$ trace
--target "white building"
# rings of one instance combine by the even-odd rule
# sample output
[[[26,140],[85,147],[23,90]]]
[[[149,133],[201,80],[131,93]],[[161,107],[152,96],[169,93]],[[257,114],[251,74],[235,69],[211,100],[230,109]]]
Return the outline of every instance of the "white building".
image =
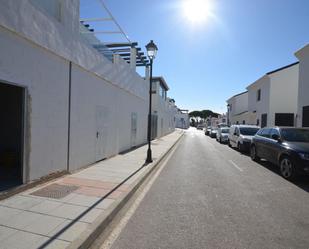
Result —
[[[24,0],[22,1],[2,1],[0,11],[0,113],[1,117],[0,128],[0,183],[17,184],[27,183],[54,174],[76,170],[145,142],[147,138],[147,121],[149,97],[149,79],[142,78],[135,70],[134,56],[129,65],[119,55],[105,56],[88,43],[95,37],[82,38],[80,34],[81,25],[79,19],[79,0],[58,0],[52,1]],[[162,84],[157,84],[157,106],[158,132],[161,137],[175,128],[173,112],[166,100],[166,91],[161,91]]]
[[[253,123],[252,118],[249,112],[248,111],[248,91],[246,91],[236,95],[227,100],[228,106],[228,110],[227,114],[228,118],[228,123],[231,124],[251,124]]]
[[[190,127],[190,123],[189,112],[188,110],[182,110],[177,108],[177,112],[175,118],[176,116],[176,127],[179,128],[184,129],[188,129]]]
[[[309,127],[309,44],[307,44],[307,45],[295,53],[296,57],[300,60],[299,67],[299,82],[298,93],[297,122],[297,126],[300,127]]]
[[[164,78],[162,76],[158,77],[153,77],[152,86],[152,138],[159,137],[163,136],[175,130],[175,117],[177,109],[174,101],[167,97],[167,92],[169,88]]]
[[[247,87],[248,93],[248,109],[250,118],[250,122],[253,120],[255,124],[262,127],[269,126],[294,126],[296,122],[295,121],[297,110],[298,86],[298,77],[299,63],[297,62],[268,73]]]

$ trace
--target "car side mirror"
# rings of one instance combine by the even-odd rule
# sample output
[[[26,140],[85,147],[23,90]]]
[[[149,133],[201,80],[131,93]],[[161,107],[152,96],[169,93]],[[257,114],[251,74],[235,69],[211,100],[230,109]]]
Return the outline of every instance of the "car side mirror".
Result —
[[[278,134],[274,134],[270,137],[273,139],[279,142],[281,141],[280,136]]]

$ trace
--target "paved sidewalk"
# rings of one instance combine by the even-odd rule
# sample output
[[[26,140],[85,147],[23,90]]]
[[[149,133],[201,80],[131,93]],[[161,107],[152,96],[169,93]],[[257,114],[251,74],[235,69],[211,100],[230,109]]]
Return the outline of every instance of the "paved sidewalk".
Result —
[[[146,145],[135,150],[122,155],[118,155],[110,159],[98,163],[90,167],[70,175],[68,175],[18,194],[8,199],[0,201],[0,249],[22,249],[45,248],[51,249],[76,248],[93,233],[97,227],[110,218],[110,214],[116,209],[120,202],[124,200],[143,177],[170,149],[182,135],[184,131],[176,130],[175,132],[152,142],[152,149],[154,162],[146,167],[140,168],[144,164],[147,147]],[[122,182],[139,169],[142,168],[118,188],[114,189]]]

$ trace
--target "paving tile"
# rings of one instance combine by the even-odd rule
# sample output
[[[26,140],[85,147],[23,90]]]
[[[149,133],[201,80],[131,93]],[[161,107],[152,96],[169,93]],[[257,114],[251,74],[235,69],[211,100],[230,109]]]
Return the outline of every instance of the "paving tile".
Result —
[[[18,229],[22,229],[27,226],[28,226],[41,219],[45,216],[43,215],[26,211],[22,211],[22,212],[16,215],[11,217],[11,218],[0,222],[0,225],[4,225],[9,227]]]
[[[70,242],[68,242],[60,240],[55,240],[51,241],[48,245],[45,245],[47,246],[43,248],[45,249],[63,249],[67,248],[70,244]]]
[[[9,237],[4,241],[1,242],[1,249],[31,249],[38,248],[46,239],[46,237],[37,235],[30,233],[19,231],[18,232]]]
[[[39,213],[48,214],[53,210],[62,205],[62,202],[56,201],[46,200],[42,200],[38,205],[34,206],[28,210],[30,211]]]
[[[0,201],[0,205],[8,207],[12,207],[24,210],[27,210],[36,205],[40,203],[40,200],[34,198],[18,195],[2,201]]]
[[[69,184],[73,184],[81,186],[93,187],[100,188],[110,189],[114,188],[117,184],[116,183],[99,181],[100,180],[94,180],[82,178],[68,177],[62,180],[63,183]]]
[[[71,219],[75,219],[87,209],[87,207],[75,206],[76,205],[67,204],[63,204],[49,212],[50,215],[55,216],[62,218]]]
[[[109,208],[111,204],[113,204],[115,200],[113,199],[105,198],[107,199],[105,199],[96,206],[97,209],[107,209]]]
[[[87,229],[89,224],[88,223],[80,222],[76,222],[71,226],[67,228],[68,225],[71,224],[71,221],[66,221],[60,225],[55,229],[51,232],[49,236],[54,236],[59,232],[61,232],[61,234],[57,236],[57,239],[73,242],[72,241],[79,237],[79,235]]]
[[[45,215],[38,220],[33,221],[31,224],[23,228],[23,230],[34,233],[47,236],[49,233],[55,229],[65,221],[67,220],[63,218],[61,218],[53,217]]]
[[[93,209],[91,210],[84,216],[79,220],[82,222],[93,223],[100,215],[104,213],[104,210],[100,209]]]
[[[0,224],[6,221],[12,219],[10,218],[14,217],[23,212],[22,210],[19,210],[7,207],[1,206],[0,207]]]
[[[1,245],[1,241],[6,239],[8,237],[12,235],[17,232],[19,231],[17,230],[6,227],[0,225],[0,243]]]
[[[79,189],[75,191],[75,193],[91,196],[102,197],[109,193],[111,191],[109,190],[100,188],[86,187],[83,187],[79,188]]]
[[[92,196],[88,196],[80,194],[74,194],[73,193],[74,197],[67,201],[65,202],[68,204],[78,205],[79,206],[90,207],[100,200],[100,198],[98,197]]]

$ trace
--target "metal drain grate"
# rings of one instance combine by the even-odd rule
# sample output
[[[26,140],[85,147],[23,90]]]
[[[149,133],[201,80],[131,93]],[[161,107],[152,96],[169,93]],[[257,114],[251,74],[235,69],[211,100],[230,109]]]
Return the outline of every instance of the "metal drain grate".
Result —
[[[79,188],[79,187],[72,185],[64,185],[56,184],[52,184],[40,190],[39,190],[32,193],[30,194],[33,195],[43,197],[58,199],[59,199],[63,198]]]

